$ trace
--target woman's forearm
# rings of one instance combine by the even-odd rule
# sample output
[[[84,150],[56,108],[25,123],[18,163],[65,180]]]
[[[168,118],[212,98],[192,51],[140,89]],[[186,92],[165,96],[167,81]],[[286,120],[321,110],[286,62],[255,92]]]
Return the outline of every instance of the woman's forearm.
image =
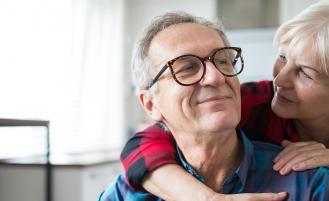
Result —
[[[214,195],[218,196],[218,194],[195,178],[178,165],[174,164],[169,164],[160,167],[149,173],[144,179],[142,184],[145,189],[155,195],[165,200],[184,201],[188,201],[192,200],[199,201],[208,201],[212,199]]]
[[[191,175],[178,165],[172,164],[164,165],[147,174],[144,178],[142,184],[145,189],[151,193],[165,200],[172,201],[238,201],[282,201],[286,199],[288,195],[284,192],[276,193],[260,193],[254,194],[250,193],[226,195],[217,193],[199,181]]]

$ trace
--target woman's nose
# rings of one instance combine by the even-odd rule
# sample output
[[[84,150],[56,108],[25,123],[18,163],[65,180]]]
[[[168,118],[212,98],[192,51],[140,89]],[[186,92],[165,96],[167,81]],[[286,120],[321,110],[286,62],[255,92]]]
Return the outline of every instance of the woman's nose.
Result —
[[[274,79],[276,76],[277,76],[284,66],[285,65],[278,60],[275,61],[277,62],[275,62],[273,68],[273,73],[272,71],[273,74]]]
[[[275,85],[279,87],[290,88],[293,86],[294,77],[293,74],[293,64],[289,63],[285,64],[287,65],[275,67],[278,69],[275,69],[274,68],[273,73],[275,76],[273,81]]]

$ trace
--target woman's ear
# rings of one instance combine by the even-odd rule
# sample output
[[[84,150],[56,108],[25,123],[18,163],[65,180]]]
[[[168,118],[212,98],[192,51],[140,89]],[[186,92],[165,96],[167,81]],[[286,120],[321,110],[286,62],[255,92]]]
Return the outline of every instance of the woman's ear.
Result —
[[[156,121],[162,121],[163,118],[162,115],[158,109],[157,103],[155,101],[154,95],[152,95],[150,91],[146,90],[142,90],[138,92],[138,98],[141,105],[150,118]]]

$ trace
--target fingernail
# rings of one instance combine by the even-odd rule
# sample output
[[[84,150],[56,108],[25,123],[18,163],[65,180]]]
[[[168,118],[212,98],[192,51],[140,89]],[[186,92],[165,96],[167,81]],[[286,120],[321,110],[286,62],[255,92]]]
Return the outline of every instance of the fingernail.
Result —
[[[285,175],[286,171],[287,171],[286,168],[282,168],[280,171],[280,172],[281,175]]]
[[[287,196],[289,194],[286,192],[279,192],[278,195],[281,196]]]
[[[273,169],[276,171],[280,169],[281,165],[279,163],[275,163],[277,164],[274,164]]]

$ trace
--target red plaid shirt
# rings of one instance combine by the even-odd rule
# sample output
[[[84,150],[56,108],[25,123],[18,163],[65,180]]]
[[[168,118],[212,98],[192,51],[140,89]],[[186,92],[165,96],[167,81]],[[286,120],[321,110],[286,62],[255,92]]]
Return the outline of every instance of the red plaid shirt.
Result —
[[[292,120],[283,119],[274,114],[271,108],[271,101],[273,97],[273,90],[272,81],[249,82],[241,85],[241,101],[242,105],[241,118],[239,128],[242,128],[250,139],[268,142],[276,144],[280,144],[283,139],[287,139],[293,141],[299,141],[299,136],[291,121]],[[163,129],[160,124],[155,124],[136,134],[130,138],[121,154],[121,161],[123,165],[130,185],[137,190],[142,189],[141,182],[145,174],[165,164],[177,164],[175,143],[171,134]]]

